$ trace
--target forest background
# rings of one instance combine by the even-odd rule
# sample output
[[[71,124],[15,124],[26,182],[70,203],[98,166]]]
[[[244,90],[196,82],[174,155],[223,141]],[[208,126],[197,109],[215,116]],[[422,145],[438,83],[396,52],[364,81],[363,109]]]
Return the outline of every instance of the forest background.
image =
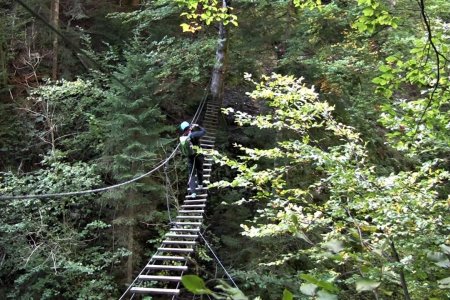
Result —
[[[245,0],[226,1],[234,9],[222,11],[220,1],[27,0],[26,4],[64,35],[64,40],[14,0],[2,0],[0,6],[0,194],[5,195],[40,194],[89,189],[122,182],[147,172],[173,149],[177,139],[177,125],[192,116],[208,85],[215,62],[219,22],[227,27],[224,99],[213,180],[206,235],[244,294],[250,298],[277,299],[450,299],[449,181],[450,114],[449,110],[450,2],[443,0],[418,1],[346,0],[327,1]],[[185,192],[185,164],[179,156],[167,168],[130,185],[100,194],[40,199],[0,200],[0,299],[113,299],[119,296],[157,247],[168,227],[167,198],[174,209]],[[194,268],[201,277],[213,280],[216,266],[206,250],[200,245]]]

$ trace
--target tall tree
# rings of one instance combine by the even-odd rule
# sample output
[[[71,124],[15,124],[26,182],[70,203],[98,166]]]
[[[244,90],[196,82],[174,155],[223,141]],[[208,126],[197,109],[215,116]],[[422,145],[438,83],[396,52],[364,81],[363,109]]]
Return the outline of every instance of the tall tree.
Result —
[[[226,59],[227,53],[228,37],[227,30],[223,21],[219,23],[219,30],[217,47],[216,54],[216,61],[212,73],[211,84],[211,88],[210,88],[213,101],[222,102],[223,95],[224,83],[226,72]],[[222,8],[225,12],[230,8],[228,8],[231,4],[231,0],[222,0]]]
[[[58,43],[58,35],[55,33],[53,33],[53,44],[52,75],[52,79],[57,81],[58,77],[58,54],[59,50]],[[51,22],[53,26],[56,30],[59,30],[60,0],[52,0],[51,5]]]

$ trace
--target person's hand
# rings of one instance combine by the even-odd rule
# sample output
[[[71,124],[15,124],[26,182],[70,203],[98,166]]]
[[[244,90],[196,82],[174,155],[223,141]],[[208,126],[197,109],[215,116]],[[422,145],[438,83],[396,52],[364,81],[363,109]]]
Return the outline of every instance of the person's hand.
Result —
[[[198,127],[200,126],[197,124],[193,124],[192,123],[191,128]]]

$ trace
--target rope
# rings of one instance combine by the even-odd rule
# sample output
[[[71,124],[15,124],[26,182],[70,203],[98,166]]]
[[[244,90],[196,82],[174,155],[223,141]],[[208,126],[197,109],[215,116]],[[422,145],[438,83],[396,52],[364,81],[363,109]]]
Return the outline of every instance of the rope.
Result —
[[[180,144],[178,144],[169,157],[162,161],[152,170],[144,174],[130,180],[114,185],[102,188],[60,193],[36,194],[16,196],[0,196],[0,200],[14,200],[29,199],[33,198],[38,199],[54,197],[61,197],[81,195],[85,194],[102,192],[129,184],[134,182],[153,173],[166,164],[171,159],[175,156]],[[22,6],[31,14],[41,21],[60,37],[66,41],[75,51],[83,55],[91,61],[97,68],[101,70],[101,65],[96,60],[92,58],[69,39],[62,34],[60,31],[50,24],[41,16],[34,11],[21,0],[14,0]],[[199,119],[200,114],[204,107],[208,93],[207,91],[212,79],[210,78],[203,97],[202,100],[195,113],[191,123],[195,122]],[[117,77],[112,74],[108,74],[126,89],[132,92],[135,92],[133,90]]]
[[[91,189],[78,191],[57,193],[40,194],[36,194],[16,196],[0,196],[0,200],[18,200],[35,198],[38,199],[54,197],[61,197],[81,195],[85,194],[102,192],[123,186],[137,181],[153,173],[159,169],[163,166],[176,155],[180,145],[179,142],[175,148],[167,158],[162,161],[155,167],[151,170],[144,174],[124,182],[114,185],[106,187],[95,189]],[[205,93],[191,122],[196,122],[199,117],[201,112],[205,106],[208,93],[208,88],[211,82],[211,78],[206,88],[205,89]]]
[[[34,198],[41,199],[39,198],[61,197],[79,195],[102,192],[129,184],[139,180],[153,173],[163,166],[171,159],[175,156],[179,145],[178,145],[169,156],[158,164],[158,165],[151,170],[146,173],[134,178],[124,182],[110,186],[101,188],[84,190],[71,192],[67,192],[46,194],[38,194],[15,196],[0,196],[0,200],[13,200]]]
[[[199,234],[204,242],[205,244],[211,252],[218,263],[222,268],[229,279],[233,284],[235,287],[235,288],[239,289],[239,288],[235,282],[222,263],[209,244],[204,237],[200,231]]]
[[[166,194],[165,192],[166,198],[166,203],[168,215],[169,221],[171,224],[172,222],[169,199],[169,185],[170,187],[169,178],[167,172],[167,163],[164,167],[165,180],[166,184]]]

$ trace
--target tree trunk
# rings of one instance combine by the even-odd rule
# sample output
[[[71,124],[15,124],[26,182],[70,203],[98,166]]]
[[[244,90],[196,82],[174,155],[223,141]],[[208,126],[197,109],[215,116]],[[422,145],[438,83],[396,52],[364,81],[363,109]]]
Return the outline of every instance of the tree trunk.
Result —
[[[6,61],[6,53],[5,40],[4,42],[1,38],[0,40],[0,66],[1,70],[0,71],[1,79],[0,88],[3,88],[7,86],[8,72]]]
[[[128,226],[127,241],[127,249],[132,253],[128,256],[127,265],[127,282],[132,282],[133,278],[134,265],[133,264],[134,257],[133,253],[134,249],[134,222],[132,221],[135,216],[135,206],[133,203],[129,203],[128,212],[129,223],[131,223],[126,226]],[[132,200],[135,197],[131,197]]]
[[[132,0],[131,5],[135,7],[135,6],[139,6],[140,4],[140,0]]]
[[[58,41],[58,35],[55,33],[53,33],[54,37],[53,38],[53,56],[52,75],[52,79],[57,81],[58,77],[58,50],[59,52],[58,46],[59,48]],[[59,12],[60,0],[52,0],[51,9],[52,13],[51,18],[51,22],[55,29],[59,29]]]
[[[409,293],[407,284],[404,273],[403,267],[399,267],[398,269],[400,277],[400,281],[403,291],[405,300],[411,300]],[[394,242],[392,238],[390,238],[389,241],[390,245],[394,258],[397,263],[401,263],[401,260],[399,255],[396,249]]]
[[[222,102],[224,85],[225,65],[226,56],[227,52],[227,43],[228,45],[227,31],[224,24],[220,22],[219,29],[219,37],[218,44],[216,52],[216,62],[212,73],[211,86],[210,90],[211,92],[213,101],[221,103]],[[227,0],[222,0],[222,5],[225,9],[230,2],[229,0],[227,5]]]

